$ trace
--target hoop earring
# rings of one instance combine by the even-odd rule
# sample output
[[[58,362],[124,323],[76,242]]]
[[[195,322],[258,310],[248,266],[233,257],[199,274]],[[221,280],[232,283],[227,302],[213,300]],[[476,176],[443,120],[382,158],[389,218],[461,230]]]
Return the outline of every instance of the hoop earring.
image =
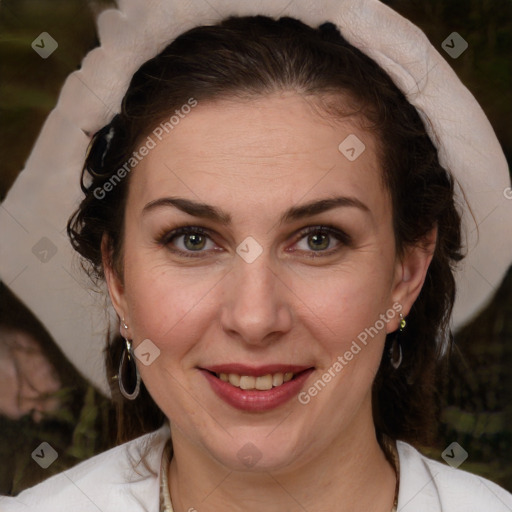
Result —
[[[118,372],[118,382],[120,391],[123,396],[129,400],[133,400],[136,399],[140,391],[140,384],[141,378],[136,364],[131,345],[131,342],[125,338],[126,345],[123,351]],[[125,385],[125,379],[129,381],[131,384]],[[132,383],[135,376],[135,386]]]
[[[403,357],[402,352],[402,348],[399,340],[400,336],[404,329],[406,325],[406,321],[404,318],[402,313],[400,313],[400,319],[399,328],[390,348],[388,353],[391,364],[395,370],[401,365]]]

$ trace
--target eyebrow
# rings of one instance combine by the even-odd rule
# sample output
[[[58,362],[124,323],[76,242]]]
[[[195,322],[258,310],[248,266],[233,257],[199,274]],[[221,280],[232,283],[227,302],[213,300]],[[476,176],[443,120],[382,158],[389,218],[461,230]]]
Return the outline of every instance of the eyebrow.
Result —
[[[144,206],[142,213],[144,215],[151,211],[164,207],[174,207],[192,216],[211,220],[226,226],[231,225],[232,219],[230,214],[217,207],[183,198],[173,197],[163,197],[150,202]],[[279,221],[279,225],[316,215],[335,208],[342,207],[352,207],[357,208],[371,215],[371,211],[365,204],[355,197],[337,196],[338,197],[328,198],[317,200],[298,206],[294,206],[285,211]]]

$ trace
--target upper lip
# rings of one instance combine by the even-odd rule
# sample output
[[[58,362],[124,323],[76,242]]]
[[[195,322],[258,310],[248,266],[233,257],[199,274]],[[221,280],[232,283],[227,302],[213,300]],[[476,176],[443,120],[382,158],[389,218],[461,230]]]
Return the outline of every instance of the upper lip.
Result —
[[[260,366],[253,366],[237,363],[230,364],[224,364],[202,367],[200,368],[214,373],[237,374],[243,376],[252,376],[256,377],[271,374],[292,372],[293,373],[298,373],[313,367],[311,366],[284,364],[272,364]]]

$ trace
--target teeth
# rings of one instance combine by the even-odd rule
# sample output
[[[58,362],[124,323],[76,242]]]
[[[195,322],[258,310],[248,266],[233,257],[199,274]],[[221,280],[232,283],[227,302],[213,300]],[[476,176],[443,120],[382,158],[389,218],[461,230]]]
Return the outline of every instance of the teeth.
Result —
[[[241,376],[240,378],[240,382],[239,387],[242,389],[246,390],[251,389],[255,389],[256,378],[252,376]]]
[[[283,373],[269,374],[257,377],[234,374],[228,374],[224,373],[216,374],[219,379],[225,382],[229,382],[233,386],[246,390],[269,390],[291,380],[294,376],[294,372],[287,372]]]
[[[273,376],[272,382],[273,386],[278,386],[284,383],[284,377],[282,373],[278,373]]]
[[[272,375],[268,374],[269,375],[261,376],[256,378],[255,386],[257,390],[267,390],[272,389],[273,385],[273,382]]]
[[[240,384],[241,378],[239,375],[235,374],[229,374],[228,379],[229,383],[233,385],[233,386],[240,387]]]

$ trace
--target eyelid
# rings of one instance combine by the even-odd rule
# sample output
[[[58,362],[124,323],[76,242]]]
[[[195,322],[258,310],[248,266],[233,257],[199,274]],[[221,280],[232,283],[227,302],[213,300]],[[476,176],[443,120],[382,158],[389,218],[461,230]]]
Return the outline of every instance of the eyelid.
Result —
[[[295,240],[299,240],[305,236],[311,233],[319,232],[326,233],[333,236],[337,238],[346,245],[352,245],[352,237],[344,231],[339,228],[329,225],[323,224],[321,225],[315,225],[309,226],[300,230],[297,235]],[[322,252],[327,252],[325,251],[319,251]]]
[[[174,238],[181,235],[191,233],[195,233],[203,235],[208,236],[212,233],[209,229],[194,225],[183,225],[181,226],[170,230],[168,229],[164,229],[157,235],[156,239],[159,244],[166,245]]]
[[[295,244],[307,235],[311,233],[325,233],[334,237],[341,242],[341,246],[348,246],[352,245],[352,237],[342,230],[333,226],[324,224],[322,225],[311,225],[301,229],[292,236],[294,240],[293,244]],[[159,245],[168,247],[173,239],[188,234],[199,234],[213,241],[212,237],[213,231],[209,229],[194,225],[183,225],[170,231],[166,229],[161,232],[156,238]],[[185,251],[174,249],[168,249],[175,253],[187,257],[195,257],[193,258],[204,257],[201,255],[212,251]],[[332,249],[323,251],[305,251],[311,257],[317,257],[328,256],[339,251],[339,246]],[[296,252],[295,249],[290,252]]]

